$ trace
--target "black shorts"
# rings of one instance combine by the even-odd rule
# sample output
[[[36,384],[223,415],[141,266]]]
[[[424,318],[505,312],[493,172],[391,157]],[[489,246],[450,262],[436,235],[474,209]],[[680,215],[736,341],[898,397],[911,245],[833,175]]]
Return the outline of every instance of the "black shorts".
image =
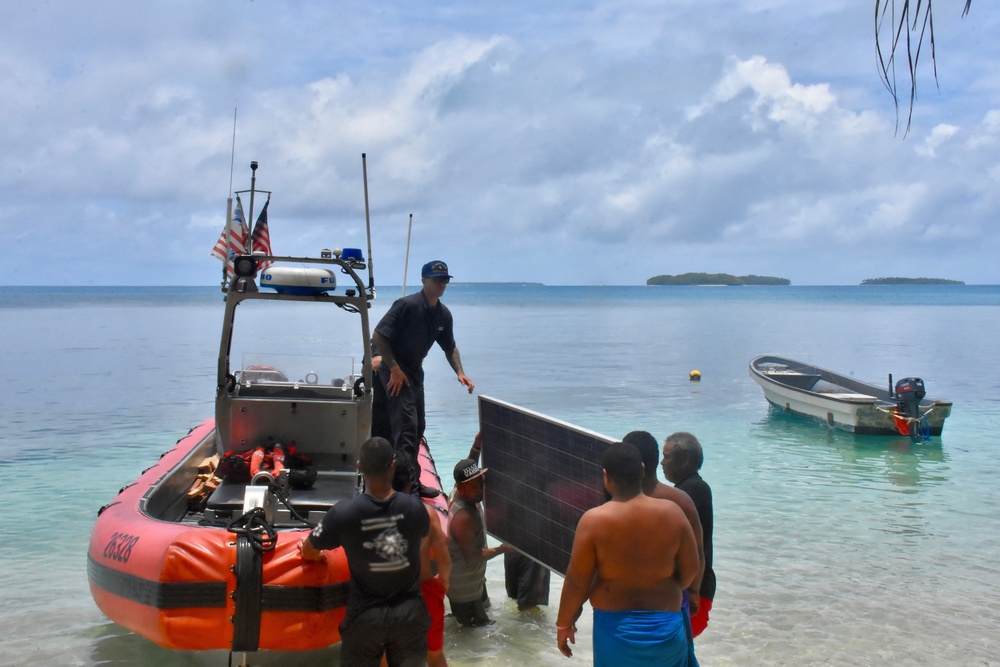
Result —
[[[484,593],[481,598],[468,602],[456,602],[449,599],[450,607],[453,615],[460,624],[467,627],[480,627],[494,623],[487,615],[485,609],[489,602],[488,594],[484,586]]]
[[[368,608],[348,617],[340,624],[341,640],[341,664],[350,667],[378,667],[384,651],[389,667],[422,667],[426,665],[427,653],[427,633],[432,623],[422,596],[403,600],[393,605]]]
[[[540,605],[548,605],[549,598],[550,578],[549,570],[519,552],[509,552],[504,555],[505,585],[506,592],[509,598],[515,599],[520,610],[528,609]]]

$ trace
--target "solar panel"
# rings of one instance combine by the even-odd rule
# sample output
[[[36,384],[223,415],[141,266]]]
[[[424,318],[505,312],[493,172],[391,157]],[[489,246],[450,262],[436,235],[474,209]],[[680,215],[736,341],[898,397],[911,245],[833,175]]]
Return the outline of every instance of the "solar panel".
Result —
[[[487,529],[491,535],[514,546],[538,562],[563,575],[567,568],[577,523],[585,511],[606,501],[601,462],[605,449],[616,441],[602,435],[490,397],[479,396],[480,429],[482,436],[482,466],[488,468],[484,507]]]

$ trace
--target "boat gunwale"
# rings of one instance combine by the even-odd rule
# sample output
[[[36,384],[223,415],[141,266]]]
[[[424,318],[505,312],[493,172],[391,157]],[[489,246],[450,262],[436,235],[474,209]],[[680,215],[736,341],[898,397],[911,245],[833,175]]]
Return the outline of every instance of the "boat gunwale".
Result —
[[[894,434],[898,431],[884,419],[875,419],[874,414],[892,415],[899,404],[889,391],[826,369],[791,359],[772,355],[763,355],[752,359],[749,365],[751,378],[760,386],[770,407],[860,435]],[[780,373],[766,373],[762,367],[767,364],[783,367],[788,375],[812,375],[821,380],[847,388],[868,388],[876,396],[868,395],[847,396],[814,391],[780,381]],[[940,435],[945,421],[951,414],[952,402],[925,397],[918,403],[921,414],[925,416],[936,413],[931,419],[931,435]],[[818,413],[827,412],[825,419]]]
[[[887,407],[896,406],[896,401],[890,398],[888,390],[866,381],[854,379],[827,369],[791,359],[772,355],[762,355],[751,360],[750,365],[752,376],[759,385],[777,386],[792,392],[814,396],[824,400],[848,404],[875,404]],[[759,367],[762,363],[773,363],[785,365],[795,364],[799,369],[813,371],[819,375],[821,379],[836,385],[850,389],[851,385],[868,388],[875,393],[869,394],[858,392],[856,396],[847,396],[814,391],[782,382],[773,373],[768,373]],[[919,402],[922,408],[936,406],[952,406],[952,401],[925,397]]]

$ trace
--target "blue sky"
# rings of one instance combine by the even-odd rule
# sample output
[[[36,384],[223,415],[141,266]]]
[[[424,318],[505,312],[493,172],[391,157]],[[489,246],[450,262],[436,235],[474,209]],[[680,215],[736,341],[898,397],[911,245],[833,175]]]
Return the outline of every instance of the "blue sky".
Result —
[[[223,226],[231,173],[234,109],[237,117],[233,189],[249,188],[249,161],[259,161],[257,187],[274,192],[269,210],[272,247],[279,254],[310,254],[324,247],[365,246],[361,154],[366,152],[377,283],[400,284],[409,215],[414,214],[410,270],[431,258],[445,259],[459,281],[527,280],[552,284],[642,284],[649,276],[699,271],[782,276],[797,284],[852,284],[878,276],[942,277],[984,285],[1000,281],[1000,7],[978,0],[964,19],[961,0],[935,4],[938,87],[925,52],[911,130],[905,140],[891,99],[877,76],[873,37],[873,0],[704,2],[639,0],[519,2],[298,2],[225,0],[8,2],[0,32],[0,230],[8,247],[4,284],[218,285],[222,264],[208,255]]]

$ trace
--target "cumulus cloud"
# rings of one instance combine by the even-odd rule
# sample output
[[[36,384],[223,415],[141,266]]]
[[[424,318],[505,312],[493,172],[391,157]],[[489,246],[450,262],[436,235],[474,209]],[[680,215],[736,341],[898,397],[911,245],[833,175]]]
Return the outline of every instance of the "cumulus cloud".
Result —
[[[936,148],[940,146],[958,133],[960,129],[956,126],[947,124],[942,124],[933,128],[922,144],[916,148],[917,155],[928,157],[935,157]]]
[[[234,190],[248,187],[250,159],[259,160],[258,187],[274,191],[270,214],[275,250],[296,254],[364,235],[360,153],[366,153],[376,247],[384,265],[402,260],[408,215],[414,214],[414,256],[444,256],[471,280],[504,280],[506,259],[515,255],[537,267],[537,280],[557,284],[609,281],[596,257],[626,258],[613,280],[639,284],[651,275],[701,270],[782,275],[796,282],[854,282],[843,270],[845,257],[871,268],[865,275],[906,274],[912,261],[928,261],[969,281],[997,282],[989,252],[995,251],[1000,99],[988,98],[988,108],[936,104],[921,115],[906,141],[894,134],[895,114],[868,63],[828,55],[870,49],[868,33],[845,28],[869,19],[854,5],[731,3],[722,12],[703,3],[617,0],[582,8],[569,1],[508,8],[449,3],[303,8],[294,3],[242,3],[237,13],[200,1],[154,6],[148,14],[103,1],[83,8],[62,0],[46,13],[30,2],[18,7],[0,30],[0,120],[7,129],[0,139],[0,233],[18,240],[17,274],[27,283],[52,280],[48,265],[84,250],[96,283],[148,282],[146,249],[155,249],[158,282],[212,285],[219,266],[206,256],[221,229],[230,180],[233,116],[237,108]],[[83,231],[71,249],[50,244],[69,227]]]

